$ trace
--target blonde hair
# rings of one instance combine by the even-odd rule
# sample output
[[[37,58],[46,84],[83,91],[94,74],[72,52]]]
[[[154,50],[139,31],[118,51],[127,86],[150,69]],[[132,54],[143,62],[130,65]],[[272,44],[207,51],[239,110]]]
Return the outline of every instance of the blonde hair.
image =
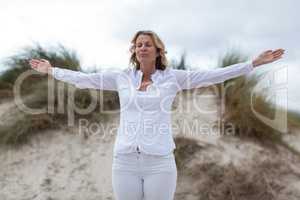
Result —
[[[164,44],[159,37],[155,32],[146,30],[141,30],[143,31],[139,31],[136,33],[131,41],[131,45],[130,50],[131,54],[130,59],[130,63],[138,69],[140,69],[140,64],[137,59],[136,56],[135,50],[136,46],[136,41],[139,35],[149,35],[152,39],[156,48],[156,49],[159,54],[159,56],[157,56],[155,64],[157,69],[165,70],[167,66],[168,63],[167,62],[166,56],[165,54],[167,53],[165,49],[165,45]]]

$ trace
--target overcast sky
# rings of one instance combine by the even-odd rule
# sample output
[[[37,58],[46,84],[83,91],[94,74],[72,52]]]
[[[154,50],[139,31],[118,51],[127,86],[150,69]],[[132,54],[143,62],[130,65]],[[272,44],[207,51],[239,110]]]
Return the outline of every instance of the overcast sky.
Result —
[[[224,1],[216,0],[101,0],[94,1],[84,0],[28,0],[24,1],[8,0],[1,0],[0,5],[0,22],[1,26],[0,39],[0,59],[14,54],[22,47],[38,42],[45,46],[53,46],[59,42],[67,47],[77,51],[81,59],[83,68],[87,69],[91,66],[95,65],[103,67],[117,67],[126,68],[128,65],[129,51],[128,51],[131,38],[136,31],[142,29],[150,29],[158,33],[166,45],[169,59],[178,59],[182,53],[186,51],[188,64],[194,67],[207,68],[216,67],[218,58],[230,47],[236,47],[251,57],[267,49],[283,48],[287,50],[284,59],[266,67],[288,66],[288,74],[290,101],[297,107],[296,99],[300,98],[298,94],[296,77],[300,72],[300,44],[299,40],[300,26],[299,15],[300,1],[294,0],[228,0]]]

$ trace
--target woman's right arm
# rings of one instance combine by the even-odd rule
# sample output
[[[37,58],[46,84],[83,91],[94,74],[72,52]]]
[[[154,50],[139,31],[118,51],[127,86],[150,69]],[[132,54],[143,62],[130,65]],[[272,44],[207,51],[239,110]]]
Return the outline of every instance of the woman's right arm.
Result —
[[[41,72],[42,73],[46,73],[52,75],[55,79],[69,83],[75,85],[75,87],[82,89],[89,88],[105,90],[117,91],[117,86],[116,79],[118,76],[120,72],[113,71],[109,71],[94,73],[85,73],[77,71],[72,71],[72,70],[55,67],[52,67],[48,60],[43,59],[39,60],[35,59],[31,59],[30,62],[31,67],[37,71]]]

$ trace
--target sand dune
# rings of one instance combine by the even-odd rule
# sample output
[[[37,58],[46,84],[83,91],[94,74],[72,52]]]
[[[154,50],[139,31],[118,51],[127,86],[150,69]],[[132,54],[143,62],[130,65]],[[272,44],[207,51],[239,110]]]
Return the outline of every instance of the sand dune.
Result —
[[[86,138],[81,134],[77,126],[73,127],[65,126],[58,130],[49,130],[39,133],[32,137],[29,143],[18,148],[1,147],[0,160],[0,199],[7,200],[61,200],[108,200],[113,198],[111,183],[111,170],[113,146],[116,132],[105,136],[99,134]],[[199,150],[191,153],[184,162],[184,168],[179,170],[178,182],[175,200],[193,200],[199,199],[199,188],[203,188],[207,182],[212,169],[221,169],[225,166],[233,166],[238,169],[249,170],[258,163],[263,163],[267,160],[272,160],[276,163],[283,163],[288,172],[279,174],[275,181],[280,181],[288,187],[280,191],[283,198],[287,196],[291,199],[300,199],[300,179],[299,158],[286,150],[280,148],[276,151],[268,149],[252,141],[243,141],[238,138],[228,136],[222,137],[216,132],[197,132],[187,134],[185,127],[194,123],[206,124],[213,126],[218,120],[218,105],[215,97],[201,94],[197,97],[186,97],[175,102],[176,108],[172,116],[173,123],[179,125],[174,130],[174,137],[183,137],[196,139]],[[0,103],[0,119],[8,113],[13,107],[13,102]],[[217,110],[206,115],[193,107],[188,108],[189,102],[196,100],[198,106],[207,110]],[[118,115],[106,123],[118,123]],[[213,163],[214,168],[207,168],[203,167]]]

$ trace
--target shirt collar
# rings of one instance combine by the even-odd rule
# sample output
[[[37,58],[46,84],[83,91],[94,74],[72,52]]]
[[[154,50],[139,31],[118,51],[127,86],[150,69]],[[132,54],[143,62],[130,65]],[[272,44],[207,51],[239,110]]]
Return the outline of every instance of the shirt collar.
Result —
[[[155,69],[155,72],[151,74],[151,80],[155,83],[157,82],[159,77],[160,77],[160,74],[162,70],[158,69]],[[134,69],[135,71],[135,73],[137,73],[138,80],[142,79],[143,75],[143,72],[139,69],[140,70]]]
[[[161,73],[162,70],[156,69],[155,68],[155,72],[151,74],[151,80],[153,81],[153,85],[157,85],[158,84]],[[137,76],[135,77],[137,78],[136,81],[136,88],[137,90],[140,86],[142,80],[143,74],[144,73],[140,70],[136,70],[138,69],[134,68],[134,71]]]

